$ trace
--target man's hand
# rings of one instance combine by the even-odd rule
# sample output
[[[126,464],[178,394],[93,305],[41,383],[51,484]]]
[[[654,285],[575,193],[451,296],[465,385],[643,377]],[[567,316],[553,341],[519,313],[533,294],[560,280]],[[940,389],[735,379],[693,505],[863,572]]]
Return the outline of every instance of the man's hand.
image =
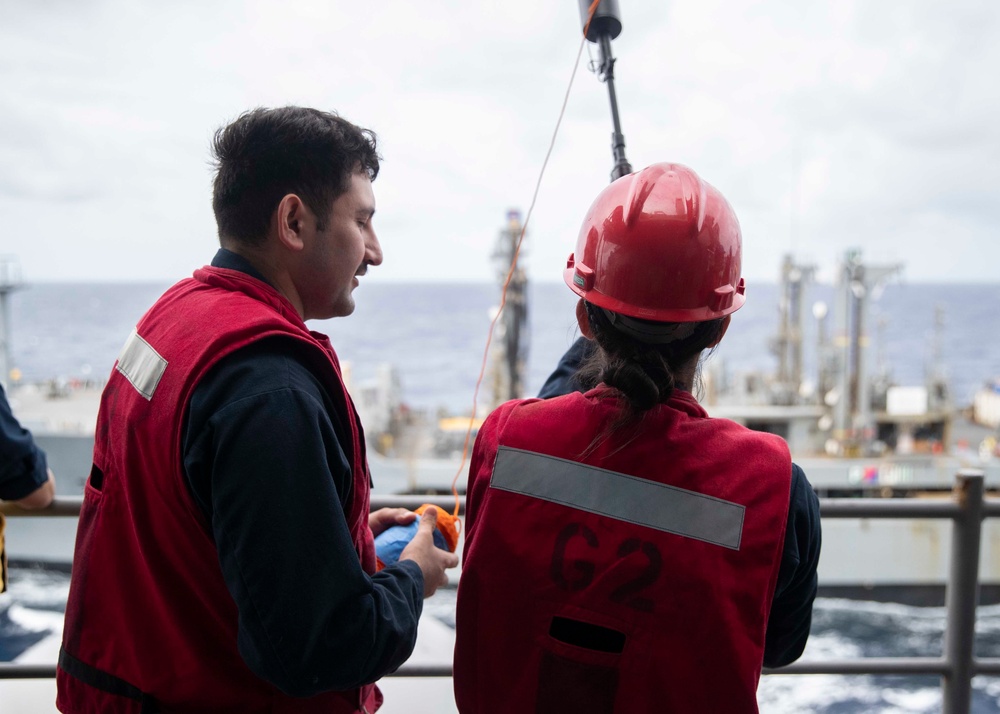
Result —
[[[374,537],[377,537],[389,528],[396,525],[410,525],[417,517],[415,513],[403,508],[382,508],[369,514],[369,525]]]
[[[458,555],[441,549],[434,545],[433,534],[436,527],[437,515],[437,508],[430,505],[423,513],[416,534],[400,555],[400,560],[412,560],[417,563],[424,575],[424,598],[430,597],[441,586],[447,584],[448,578],[445,571],[458,565]]]
[[[49,505],[53,499],[55,494],[55,484],[54,475],[50,469],[48,469],[48,480],[27,496],[23,498],[13,501],[17,505],[22,508],[31,510],[43,508]]]

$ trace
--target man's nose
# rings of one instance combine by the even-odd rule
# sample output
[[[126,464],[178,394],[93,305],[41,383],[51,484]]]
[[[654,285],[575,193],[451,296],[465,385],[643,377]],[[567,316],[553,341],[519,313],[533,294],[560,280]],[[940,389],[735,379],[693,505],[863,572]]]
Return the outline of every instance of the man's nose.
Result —
[[[366,241],[366,259],[369,264],[379,266],[383,260],[383,255],[381,246],[374,229],[371,229],[369,237]]]

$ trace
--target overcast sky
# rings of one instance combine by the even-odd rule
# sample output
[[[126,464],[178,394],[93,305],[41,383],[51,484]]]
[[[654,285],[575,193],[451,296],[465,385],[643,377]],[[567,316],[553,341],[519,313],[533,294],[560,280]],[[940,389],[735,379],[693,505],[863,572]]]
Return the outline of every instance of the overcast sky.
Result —
[[[387,281],[493,280],[489,254],[508,207],[527,209],[572,70],[581,32],[577,0],[411,1],[0,0],[0,254],[17,255],[25,281],[174,281],[210,259],[217,244],[211,208],[209,143],[214,130],[249,107],[300,104],[330,109],[377,132],[384,161],[375,188],[385,263],[365,279]],[[749,280],[775,281],[784,252],[818,265],[827,280],[845,249],[859,245],[870,262],[903,262],[906,281],[1000,281],[1000,4],[995,0],[764,0],[619,0],[624,31],[613,44],[619,102],[628,158],[636,168],[668,159],[689,165],[730,198],[744,227],[744,273]],[[606,87],[588,70],[585,50],[528,234],[526,264],[531,280],[558,281],[587,207],[609,180],[611,120]]]

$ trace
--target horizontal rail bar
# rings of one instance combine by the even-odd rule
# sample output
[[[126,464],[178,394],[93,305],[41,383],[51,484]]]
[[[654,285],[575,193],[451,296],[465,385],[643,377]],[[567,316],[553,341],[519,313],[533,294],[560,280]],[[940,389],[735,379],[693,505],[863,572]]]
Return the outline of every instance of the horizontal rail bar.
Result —
[[[411,494],[401,495],[378,495],[372,494],[370,498],[372,511],[386,507],[404,507],[412,510],[424,504],[434,505],[449,513],[453,513],[456,503],[455,495],[415,495]],[[459,515],[465,515],[465,496],[459,496]]]
[[[0,501],[0,512],[9,517],[78,517],[83,501],[83,496],[59,496],[47,507],[40,509],[24,509],[11,502]],[[393,507],[416,508],[424,504],[434,505],[450,513],[454,511],[456,501],[454,495],[372,494],[371,499],[371,509],[376,510],[385,507]],[[459,497],[460,515],[465,512],[465,497]]]
[[[821,516],[833,518],[875,518],[898,519],[923,518],[955,518],[961,513],[962,505],[951,499],[885,499],[881,498],[833,499],[820,499]]]
[[[12,679],[54,679],[56,675],[56,665],[37,665],[0,663],[0,681]],[[452,677],[452,667],[449,663],[440,665],[404,665],[394,672],[386,676],[393,677]]]
[[[762,675],[816,675],[820,674],[839,675],[873,674],[882,675],[943,675],[949,672],[949,666],[943,658],[904,658],[862,658],[851,660],[809,660],[799,661],[780,668],[763,668]],[[417,666],[405,665],[390,676],[430,677],[452,676],[451,666],[438,665]],[[973,661],[973,670],[975,675],[1000,675],[1000,658],[984,658]]]
[[[0,666],[0,680],[13,679],[46,679],[55,678],[56,674],[56,667],[54,664],[50,665],[34,665],[1,663]]]
[[[908,657],[906,658],[859,658],[851,660],[801,660],[780,668],[765,668],[762,673],[773,675],[832,674],[843,675],[870,674],[895,675],[944,675],[950,671],[948,663],[942,658],[932,658]]]
[[[949,670],[945,660],[938,658],[860,658],[852,660],[799,661],[781,668],[765,668],[762,673],[766,675],[856,675],[861,674],[884,675],[945,675]],[[56,665],[27,665],[2,663],[0,667],[0,680],[11,679],[50,679],[55,677]],[[452,677],[452,665],[442,664],[438,665],[404,665],[388,677]],[[1000,675],[1000,659],[991,658],[973,661],[973,671],[975,675]]]
[[[403,665],[393,673],[386,676],[391,677],[422,677],[449,678],[453,676],[453,669],[451,664],[442,664],[440,665]]]
[[[961,513],[961,505],[951,498],[943,497],[939,499],[875,498],[820,498],[820,510],[823,517],[842,519],[861,518],[911,519],[915,518],[954,519]],[[84,498],[77,496],[58,496],[47,508],[32,510],[23,509],[9,502],[0,502],[0,511],[9,517],[77,517]],[[414,508],[426,503],[434,505],[452,513],[456,503],[454,495],[372,494],[371,499],[371,510],[386,507],[399,507]],[[986,498],[983,511],[985,517],[1000,517],[1000,498]],[[459,496],[460,514],[465,512],[465,496]]]
[[[973,660],[973,672],[977,675],[1000,675],[1000,658],[983,658]]]
[[[24,509],[11,502],[0,501],[0,512],[9,517],[78,517],[83,501],[83,496],[61,496],[55,498],[49,506],[39,509]]]

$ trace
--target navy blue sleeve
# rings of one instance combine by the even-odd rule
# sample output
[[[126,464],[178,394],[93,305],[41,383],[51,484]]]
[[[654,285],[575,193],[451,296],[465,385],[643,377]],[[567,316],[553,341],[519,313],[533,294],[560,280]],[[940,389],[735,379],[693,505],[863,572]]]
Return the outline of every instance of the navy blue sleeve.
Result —
[[[818,498],[801,468],[793,463],[788,519],[786,527],[784,548],[765,638],[764,666],[778,667],[787,665],[799,658],[809,636],[813,606],[818,587],[817,572],[821,546],[821,525]]]
[[[242,349],[222,360],[199,384],[190,402],[183,443],[184,467],[192,495],[211,525],[224,578],[239,610],[238,648],[250,669],[292,696],[307,696],[325,691],[350,689],[374,681],[399,667],[412,653],[422,608],[423,576],[416,563],[404,560],[370,577],[362,569],[344,516],[353,476],[343,446],[346,432],[321,383],[295,356],[295,345],[273,338]]]
[[[571,393],[575,391],[586,391],[585,387],[577,380],[576,376],[582,363],[593,353],[594,343],[584,337],[579,337],[561,358],[557,366],[544,383],[538,394],[538,398],[546,399]]]
[[[37,447],[30,432],[23,428],[13,415],[2,386],[0,386],[0,500],[18,500],[28,496],[47,482],[47,465],[45,453]]]

